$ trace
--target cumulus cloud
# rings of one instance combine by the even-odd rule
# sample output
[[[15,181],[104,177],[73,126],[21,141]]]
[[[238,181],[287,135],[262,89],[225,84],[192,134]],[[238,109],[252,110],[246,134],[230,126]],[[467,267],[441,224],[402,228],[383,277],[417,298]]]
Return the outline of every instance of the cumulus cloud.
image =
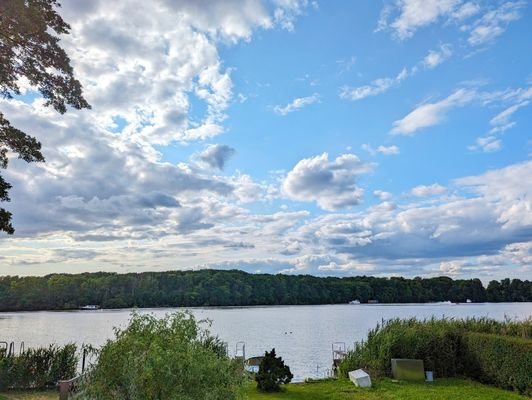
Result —
[[[223,67],[217,47],[219,41],[231,44],[250,40],[254,31],[284,25],[277,21],[270,6],[262,0],[196,1],[176,1],[163,0],[144,2],[130,0],[112,3],[101,0],[92,0],[90,6],[81,0],[65,2],[60,10],[72,27],[71,34],[63,38],[62,42],[71,58],[77,75],[84,86],[85,93],[101,126],[109,128],[118,117],[126,123],[122,131],[134,140],[151,144],[164,145],[174,141],[189,141],[209,139],[222,133],[226,110],[233,96],[230,68]],[[276,12],[283,12],[293,20],[309,5],[302,2],[281,2],[275,5]],[[193,99],[204,103],[205,111],[192,117],[190,113]]]
[[[391,198],[392,196],[393,195],[389,192],[384,191],[380,190],[375,190],[374,192],[373,190],[373,195],[381,200],[387,200]]]
[[[403,118],[394,122],[391,133],[395,135],[400,135],[411,136],[417,134],[419,130],[441,123],[444,119],[447,111],[455,107],[463,106],[469,103],[475,99],[475,91],[467,89],[458,89],[448,97],[435,103],[426,103],[419,106],[408,114]]]
[[[208,165],[212,168],[216,168],[223,171],[228,160],[235,154],[236,150],[230,146],[217,144],[211,144],[206,147],[198,156],[200,160]]]
[[[277,105],[273,108],[274,112],[279,115],[284,116],[295,111],[299,110],[304,107],[319,101],[319,96],[316,92],[312,95],[306,97],[296,98],[291,102],[285,106]]]
[[[299,228],[298,234],[312,245],[314,250],[322,247],[324,253],[342,259],[344,263],[355,261],[362,263],[409,266],[407,270],[419,272],[421,266],[429,267],[445,261],[466,260],[470,263],[482,265],[490,260],[503,266],[526,267],[529,256],[522,249],[520,243],[530,242],[532,238],[532,203],[530,199],[531,186],[526,178],[532,171],[532,162],[525,162],[476,176],[462,178],[454,182],[455,188],[469,193],[463,196],[441,196],[428,206],[423,202],[394,206],[389,203],[383,203],[369,208],[362,213],[346,214],[330,214],[319,217]],[[502,255],[507,253],[509,248],[515,248],[516,257],[501,262]],[[452,265],[445,264],[446,270],[458,272]]]
[[[212,228],[219,221],[242,212],[238,206],[227,204],[235,199],[243,202],[252,187],[263,189],[249,178],[212,176],[212,171],[205,171],[185,163],[172,164],[161,161],[160,147],[175,142],[202,140],[222,133],[226,110],[233,96],[230,69],[222,65],[217,48],[220,41],[230,44],[250,40],[254,30],[271,28],[277,24],[270,6],[258,0],[213,2],[203,1],[165,1],[150,2],[126,1],[112,4],[99,0],[89,2],[74,0],[63,4],[60,12],[72,25],[71,34],[61,39],[94,110],[59,115],[43,107],[39,97],[30,104],[19,101],[2,101],[2,110],[13,123],[28,132],[35,133],[42,142],[47,163],[39,165],[23,165],[15,159],[5,177],[15,185],[9,210],[14,211],[18,237],[39,237],[43,235],[61,235],[83,241],[111,242],[126,239],[158,238]],[[211,145],[198,157],[214,168],[222,169],[234,150],[227,146]],[[204,112],[191,113],[192,99],[204,106]],[[279,3],[276,8],[293,7]],[[255,190],[255,199],[263,192]]]
[[[444,193],[448,190],[443,186],[436,183],[435,183],[431,185],[420,185],[413,188],[410,193],[414,196],[419,197],[423,197],[439,195]]]
[[[284,194],[290,198],[302,201],[315,201],[321,209],[332,211],[357,205],[362,201],[363,189],[358,186],[356,181],[359,176],[372,171],[372,165],[362,162],[355,154],[344,154],[330,161],[327,152],[320,155],[299,161],[296,165],[287,175],[282,185]]]

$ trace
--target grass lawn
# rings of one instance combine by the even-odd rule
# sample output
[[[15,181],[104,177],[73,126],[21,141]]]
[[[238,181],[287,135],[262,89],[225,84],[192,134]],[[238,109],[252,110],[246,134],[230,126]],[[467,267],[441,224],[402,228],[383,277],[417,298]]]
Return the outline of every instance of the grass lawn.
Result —
[[[349,380],[335,380],[319,381],[301,384],[289,384],[282,393],[265,394],[257,391],[253,382],[246,386],[246,400],[397,400],[460,400],[464,399],[471,400],[522,400],[530,398],[515,393],[480,384],[476,382],[459,379],[439,379],[430,384],[395,383],[388,379],[384,379],[374,382],[373,388],[367,389],[356,388]],[[0,400],[58,400],[58,391],[34,392],[20,392],[14,391],[0,394]]]
[[[515,393],[484,385],[476,382],[460,379],[439,379],[432,383],[423,383],[419,384],[409,383],[395,383],[388,379],[383,379],[375,382],[372,388],[368,389],[357,388],[348,380],[334,380],[322,381],[300,384],[289,384],[282,393],[265,394],[257,391],[254,384],[250,384],[246,389],[247,399],[252,400],[352,400],[458,400],[464,399],[471,400],[521,400],[529,398]]]
[[[15,391],[4,393],[0,393],[0,400],[58,400],[59,396],[57,391],[28,391],[30,392],[25,391],[23,392]]]

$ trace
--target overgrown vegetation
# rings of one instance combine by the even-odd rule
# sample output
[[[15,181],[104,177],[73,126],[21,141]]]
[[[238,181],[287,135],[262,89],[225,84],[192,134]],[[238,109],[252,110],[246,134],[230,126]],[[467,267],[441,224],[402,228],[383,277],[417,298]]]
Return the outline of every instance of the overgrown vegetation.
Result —
[[[95,304],[105,308],[146,307],[277,305],[284,304],[323,304],[346,303],[356,298],[365,303],[372,298],[382,303],[395,303],[441,301],[465,302],[468,298],[474,302],[493,301],[532,301],[532,282],[516,280],[491,281],[486,290],[478,279],[466,280],[454,280],[444,277],[426,279],[382,278],[369,277],[321,278],[307,275],[293,276],[286,275],[250,274],[240,271],[203,270],[197,271],[149,272],[137,274],[92,273],[76,274],[55,274],[42,277],[0,277],[0,311],[75,309],[82,305]]]
[[[287,384],[291,382],[293,375],[290,370],[289,366],[285,365],[285,364],[281,357],[277,357],[274,348],[270,352],[266,352],[260,364],[258,373],[256,374],[255,379],[257,383],[257,388],[262,391],[267,392],[278,392],[281,388],[281,384]]]
[[[240,398],[243,379],[242,364],[230,359],[225,352],[225,345],[216,337],[211,336],[207,330],[201,327],[191,314],[179,312],[159,319],[151,315],[133,314],[128,327],[122,330],[115,329],[115,339],[107,342],[101,349],[98,362],[89,374],[87,381],[81,392],[81,397],[93,400],[112,400],[117,399],[140,400],[150,399],[227,400]]]
[[[485,318],[460,320],[444,319],[433,319],[421,321],[414,319],[403,320],[395,319],[384,322],[369,332],[366,342],[356,343],[354,349],[350,351],[340,367],[341,372],[345,377],[348,371],[364,367],[375,376],[391,375],[391,358],[408,358],[423,359],[427,370],[434,370],[436,377],[449,377],[463,375],[488,383],[515,390],[528,394],[532,393],[532,319],[520,322],[516,321],[501,322]]]
[[[45,348],[40,348],[30,349],[17,356],[8,356],[4,353],[0,353],[0,390],[13,389],[40,389],[48,387],[54,387],[58,380],[69,379],[75,376],[78,362],[77,349],[74,344],[68,344],[62,347],[54,345]]]

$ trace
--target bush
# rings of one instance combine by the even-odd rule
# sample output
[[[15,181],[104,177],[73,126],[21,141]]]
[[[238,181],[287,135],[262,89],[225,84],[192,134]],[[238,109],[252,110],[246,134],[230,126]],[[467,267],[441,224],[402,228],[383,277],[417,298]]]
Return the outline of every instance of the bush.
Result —
[[[262,391],[271,392],[280,391],[280,385],[290,383],[293,377],[289,367],[285,365],[281,357],[276,357],[275,349],[272,349],[271,352],[265,352],[265,355],[259,366],[259,371],[255,378],[257,382],[257,388]]]
[[[13,389],[40,389],[53,386],[60,380],[69,379],[75,376],[78,362],[77,349],[74,344],[68,344],[63,347],[52,345],[47,348],[42,348],[30,349],[18,356],[8,357],[4,354],[0,356],[0,390]]]
[[[243,372],[242,365],[230,359],[225,352],[224,345],[218,338],[211,336],[207,330],[201,328],[191,314],[178,312],[160,319],[150,315],[141,315],[134,313],[127,328],[123,330],[115,329],[115,339],[109,341],[101,348],[98,362],[89,373],[86,385],[82,390],[82,396],[94,400],[120,399],[137,400],[157,399],[218,400],[229,400],[239,398],[243,381]]]
[[[406,358],[423,359],[426,369],[434,371],[437,376],[454,376],[460,368],[460,362],[457,355],[460,337],[458,327],[441,320],[434,320],[420,321],[413,319],[407,320],[393,320],[384,322],[369,332],[367,341],[355,344],[354,350],[349,352],[340,366],[341,373],[346,376],[349,371],[360,368],[368,369],[373,375],[391,375],[391,358]]]
[[[355,344],[354,350],[350,351],[340,365],[340,373],[346,377],[349,371],[363,367],[375,376],[391,374],[391,358],[411,358],[424,360],[425,368],[434,371],[436,376],[445,377],[464,375],[500,386],[522,391],[525,383],[530,387],[531,356],[529,350],[532,345],[531,334],[531,320],[519,322],[500,322],[488,319],[470,319],[466,320],[434,319],[421,321],[414,319],[403,320],[395,319],[381,323],[369,332],[367,341]]]
[[[518,391],[523,394],[532,396],[532,341],[528,339],[481,333],[465,333],[462,339],[462,355],[465,365],[465,374],[477,380],[504,388]]]

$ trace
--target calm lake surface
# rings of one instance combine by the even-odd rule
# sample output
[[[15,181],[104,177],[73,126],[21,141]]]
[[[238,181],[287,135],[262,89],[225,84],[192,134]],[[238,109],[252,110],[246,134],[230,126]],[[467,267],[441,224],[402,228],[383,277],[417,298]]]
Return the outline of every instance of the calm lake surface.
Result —
[[[532,303],[484,303],[480,304],[460,304],[350,305],[294,306],[219,308],[194,308],[190,309],[197,319],[212,319],[211,331],[228,343],[229,353],[234,356],[236,343],[242,341],[246,347],[246,357],[260,355],[274,347],[290,367],[297,381],[308,377],[321,377],[332,364],[331,346],[333,342],[344,342],[348,348],[366,337],[368,331],[383,319],[415,317],[419,318],[442,317],[464,318],[469,317],[487,317],[502,320],[506,317],[524,319],[532,316]],[[63,344],[70,342],[87,343],[98,346],[113,336],[113,327],[127,325],[131,310],[118,310],[0,313],[0,341],[15,341],[17,349],[21,340],[25,342],[26,348],[54,343]],[[179,309],[165,308],[161,309],[142,309],[141,312],[161,316]]]

